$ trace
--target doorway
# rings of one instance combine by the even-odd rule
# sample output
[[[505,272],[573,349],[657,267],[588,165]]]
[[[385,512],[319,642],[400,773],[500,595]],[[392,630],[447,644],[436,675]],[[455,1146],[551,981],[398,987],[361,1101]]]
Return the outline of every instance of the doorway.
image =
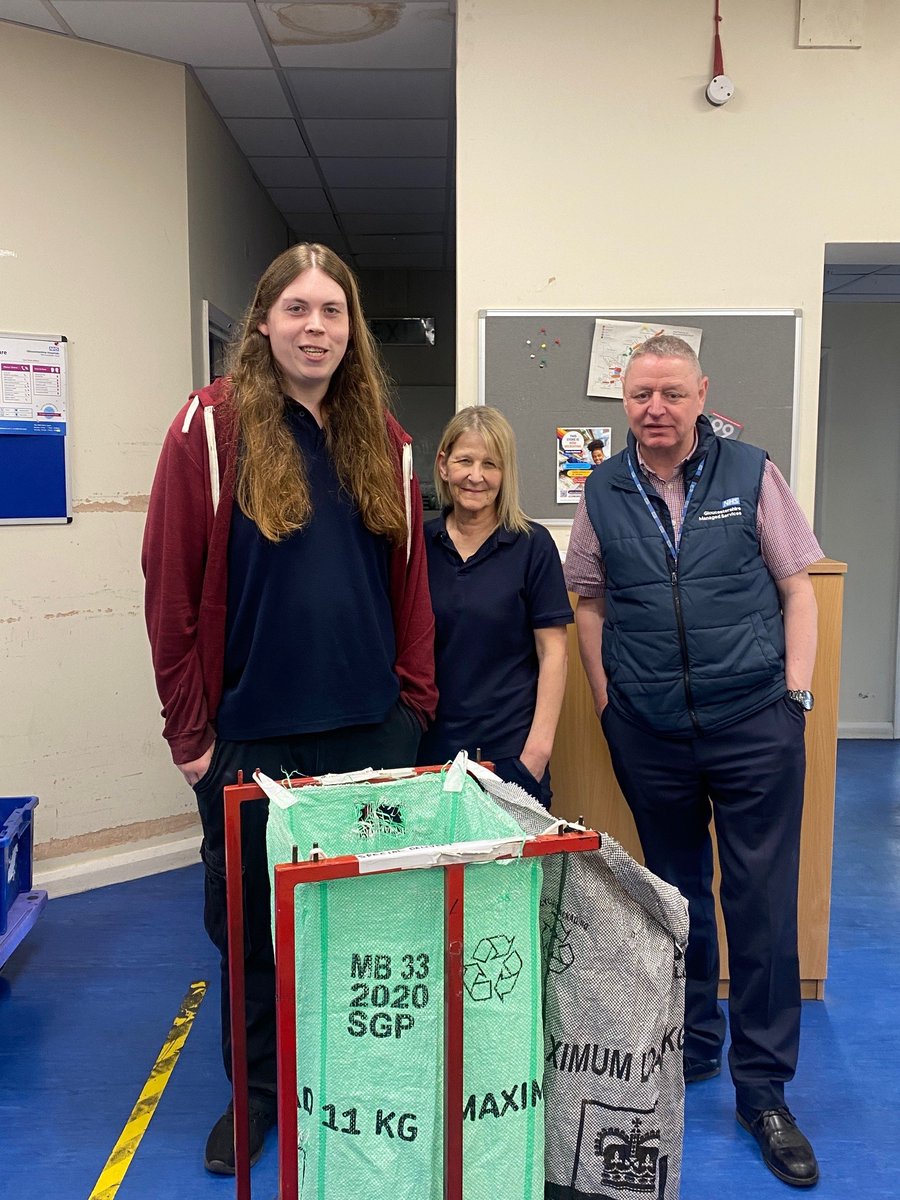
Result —
[[[813,526],[826,555],[848,562],[844,603],[843,646],[838,732],[842,738],[895,738],[900,736],[900,691],[897,685],[900,648],[900,341],[900,245],[855,243],[826,245],[824,278],[815,519]]]

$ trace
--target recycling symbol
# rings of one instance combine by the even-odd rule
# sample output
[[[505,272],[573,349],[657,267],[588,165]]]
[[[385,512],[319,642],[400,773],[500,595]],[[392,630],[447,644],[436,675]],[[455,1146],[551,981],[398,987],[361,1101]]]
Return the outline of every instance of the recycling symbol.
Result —
[[[571,966],[574,960],[574,953],[569,941],[569,932],[559,919],[542,924],[542,944],[549,971],[559,975]]]
[[[484,1001],[496,996],[501,1002],[513,991],[523,966],[519,953],[512,948],[514,940],[504,935],[481,938],[475,949],[471,961],[464,966],[463,973],[464,986],[474,1001]]]

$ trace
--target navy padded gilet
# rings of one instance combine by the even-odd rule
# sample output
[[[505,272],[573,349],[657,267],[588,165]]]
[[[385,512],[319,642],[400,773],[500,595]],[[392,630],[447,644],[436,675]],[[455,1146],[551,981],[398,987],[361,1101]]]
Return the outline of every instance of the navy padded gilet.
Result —
[[[721,729],[784,696],[784,628],[778,591],[761,555],[756,528],[758,497],[767,454],[759,448],[717,438],[704,415],[698,419],[698,447],[685,466],[685,489],[689,487],[701,460],[705,461],[684,522],[676,569],[661,535],[631,477],[626,458],[628,451],[638,472],[636,443],[629,433],[628,447],[593,471],[584,489],[587,512],[599,539],[607,587],[602,649],[611,703],[619,714],[658,733],[679,738]],[[671,522],[666,505],[648,482],[642,480],[647,495],[671,537]]]

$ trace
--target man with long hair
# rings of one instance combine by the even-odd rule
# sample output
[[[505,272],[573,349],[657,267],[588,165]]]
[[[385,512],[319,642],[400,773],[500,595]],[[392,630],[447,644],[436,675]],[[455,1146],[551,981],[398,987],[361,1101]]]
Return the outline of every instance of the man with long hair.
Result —
[[[146,617],[167,739],[174,761],[195,791],[203,829],[206,928],[222,959],[222,1057],[231,1074],[225,884],[223,787],[258,768],[275,777],[413,764],[422,730],[435,713],[433,626],[423,542],[421,495],[412,468],[411,440],[388,411],[386,379],[363,315],[356,280],[345,264],[325,246],[299,243],[280,255],[262,275],[233,351],[229,375],[200,390],[177,415],[166,437],[151,494],[143,548]],[[262,802],[244,807],[245,980],[250,1104],[250,1161],[258,1159],[275,1116],[274,971],[265,837],[266,809]],[[209,1135],[204,1163],[212,1173],[234,1173],[233,1116],[230,1104]]]

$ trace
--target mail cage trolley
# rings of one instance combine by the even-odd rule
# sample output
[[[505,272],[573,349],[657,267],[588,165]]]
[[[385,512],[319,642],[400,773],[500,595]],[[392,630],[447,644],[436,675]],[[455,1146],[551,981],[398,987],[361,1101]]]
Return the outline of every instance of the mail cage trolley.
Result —
[[[351,1140],[365,1131],[390,1141],[418,1136],[413,1116],[386,1105],[364,1116],[355,1109],[320,1103],[308,1086],[298,1090],[297,901],[300,890],[346,881],[360,901],[345,899],[344,914],[348,924],[366,929],[391,922],[366,907],[366,888],[349,882],[414,872],[427,874],[430,893],[435,870],[443,872],[442,895],[432,910],[443,927],[437,931],[442,952],[442,994],[436,997],[426,955],[403,954],[389,980],[386,956],[351,955],[350,971],[354,978],[348,1033],[400,1041],[418,1019],[439,1005],[433,1052],[438,1059],[442,1143],[431,1165],[433,1179],[421,1182],[421,1195],[438,1195],[444,1200],[463,1200],[463,1147],[465,1122],[484,1114],[484,1106],[497,1115],[501,1101],[508,1108],[526,1107],[540,1092],[542,1057],[530,1056],[534,1082],[524,1079],[480,1098],[464,1095],[464,994],[484,997],[492,987],[501,1005],[514,988],[523,963],[510,940],[492,928],[468,948],[465,933],[467,892],[478,895],[478,873],[488,864],[539,859],[546,855],[597,850],[600,834],[560,821],[539,836],[511,829],[512,818],[504,818],[506,835],[327,856],[313,837],[304,852],[294,843],[287,860],[272,865],[278,1062],[279,1200],[300,1200],[300,1183],[304,1170],[298,1113]],[[277,784],[257,772],[253,783],[238,782],[224,789],[236,1179],[237,1200],[250,1200],[249,1115],[245,1016],[241,822],[242,805],[270,798],[270,805],[303,789],[319,787],[341,777],[290,779]],[[357,804],[361,816],[384,826],[396,818],[389,788],[403,779],[434,787],[445,768],[427,767],[380,773],[356,773],[351,782],[371,789],[372,804]],[[321,1036],[328,1016],[324,1002],[318,1012],[302,1010],[304,1036]],[[536,1005],[518,1020],[526,1036],[535,1037],[541,1025],[539,977]],[[535,911],[520,916],[534,925],[539,976],[540,938]],[[318,1200],[343,1200],[325,1183],[316,1193]],[[532,1166],[543,1194],[543,1157]],[[322,975],[334,970],[323,942]],[[489,809],[502,810],[481,792],[482,803]],[[324,1077],[327,1046],[323,1043],[320,1065]]]

